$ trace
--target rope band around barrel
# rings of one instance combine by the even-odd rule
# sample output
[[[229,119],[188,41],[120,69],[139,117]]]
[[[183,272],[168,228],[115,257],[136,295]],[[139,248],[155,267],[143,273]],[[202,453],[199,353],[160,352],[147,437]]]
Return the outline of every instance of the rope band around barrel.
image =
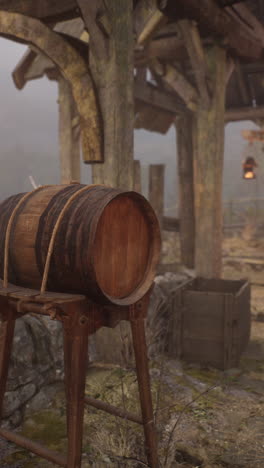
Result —
[[[62,220],[66,211],[70,205],[79,195],[87,190],[102,184],[92,184],[87,186],[83,187],[74,193],[68,200],[64,206],[55,224],[51,237],[49,244],[42,280],[40,293],[43,294],[45,293],[46,289],[51,258],[53,251],[56,235],[59,228]],[[11,230],[15,217],[19,209],[28,198],[37,192],[41,190],[52,186],[50,185],[47,185],[39,187],[33,191],[27,193],[21,198],[13,211],[11,216],[8,222],[5,239],[4,262],[3,288],[8,288],[8,277],[9,255],[9,249]]]
[[[85,191],[97,186],[99,186],[102,184],[93,184],[86,186],[75,192],[68,200],[64,206],[55,224],[51,237],[49,244],[48,251],[45,264],[42,281],[40,293],[43,294],[45,293],[47,284],[49,270],[50,266],[51,258],[53,252],[56,235],[60,226],[62,220],[66,211],[70,205],[81,193],[85,192]]]
[[[6,288],[8,287],[8,277],[9,255],[9,249],[11,230],[15,217],[19,209],[23,204],[26,200],[32,196],[32,193],[35,193],[45,188],[50,187],[50,185],[44,185],[46,186],[41,186],[30,192],[28,192],[20,199],[18,203],[14,209],[8,222],[7,227],[5,239],[4,254],[4,268],[3,283],[3,287]]]

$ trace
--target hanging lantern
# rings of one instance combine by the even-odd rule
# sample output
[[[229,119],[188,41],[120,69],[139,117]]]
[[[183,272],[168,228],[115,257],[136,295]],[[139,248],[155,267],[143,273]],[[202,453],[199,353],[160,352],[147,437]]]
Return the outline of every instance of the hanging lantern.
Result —
[[[254,171],[255,167],[257,167],[257,165],[253,157],[247,157],[244,163],[243,164],[243,179],[251,180],[256,178],[256,175]]]

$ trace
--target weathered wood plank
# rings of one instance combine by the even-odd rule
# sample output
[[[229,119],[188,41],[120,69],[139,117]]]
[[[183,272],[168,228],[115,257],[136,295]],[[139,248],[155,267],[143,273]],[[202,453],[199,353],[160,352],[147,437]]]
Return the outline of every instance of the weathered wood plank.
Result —
[[[80,182],[80,134],[79,119],[72,93],[69,83],[61,76],[58,81],[59,95],[59,132],[60,154],[61,180],[61,184],[67,184],[73,181]]]
[[[78,11],[77,6],[75,0],[65,0],[61,1],[47,0],[0,0],[0,10],[11,12],[20,13],[29,16],[44,20],[58,20],[62,21],[68,19],[73,18],[78,16]]]
[[[163,61],[171,61],[180,60],[186,58],[187,56],[186,50],[182,39],[175,35],[176,36],[163,37],[159,37],[147,43],[144,48],[135,48],[135,66],[146,66],[147,64],[151,65],[151,61],[153,58],[157,58]]]
[[[260,106],[256,107],[251,107],[231,108],[226,110],[225,115],[225,121],[227,122],[236,121],[249,120],[253,120],[253,121],[259,118],[264,118],[264,106]]]
[[[210,97],[207,85],[206,77],[207,73],[207,67],[205,59],[203,47],[199,32],[196,23],[192,21],[188,20],[181,20],[179,23],[179,29],[182,35],[184,40],[184,44],[187,50],[190,60],[197,85],[202,98],[203,98],[205,105],[209,105],[210,101]]]
[[[135,99],[142,102],[172,113],[175,114],[180,114],[185,111],[185,107],[180,101],[175,94],[162,91],[157,87],[149,83],[144,86],[136,81],[135,80],[134,89],[134,95]]]
[[[163,216],[162,220],[162,224],[163,230],[170,232],[179,232],[180,228],[180,220],[177,218],[167,216]]]
[[[208,67],[210,72],[210,79],[213,87],[211,105],[209,109],[205,109],[201,98],[194,119],[193,135],[194,161],[194,189],[195,211],[195,269],[198,276],[216,278],[221,275],[222,239],[222,190],[224,127],[225,101],[226,57],[226,51],[215,44],[215,47],[210,47],[207,52]]]
[[[154,164],[149,166],[149,201],[153,208],[159,220],[161,228],[162,227],[162,223],[164,207],[164,192],[165,170],[165,164]]]
[[[163,78],[163,79],[184,101],[186,105],[189,110],[195,111],[197,106],[198,94],[196,90],[188,81],[181,72],[179,72],[176,68],[169,64],[163,65],[158,60],[154,60],[152,65],[156,73]]]
[[[232,57],[228,57],[227,59],[226,70],[226,86],[228,86],[229,81],[233,73],[235,68],[235,64],[233,59]]]
[[[134,186],[133,188],[135,192],[141,193],[142,188],[141,185],[141,165],[139,160],[134,160]]]
[[[137,46],[141,46],[151,39],[154,35],[159,27],[165,23],[167,22],[167,18],[165,16],[161,11],[157,10],[151,16],[140,33],[137,39]]]
[[[20,14],[0,11],[0,34],[10,34],[11,36],[18,37],[35,46],[51,59],[71,85],[73,94],[78,110],[80,117],[82,136],[82,144],[84,159],[90,162],[101,162],[103,157],[102,152],[102,131],[97,101],[93,84],[88,67],[86,63],[70,44],[40,21]]]
[[[262,56],[263,50],[262,40],[258,34],[249,33],[248,27],[242,26],[240,22],[235,19],[217,5],[216,1],[210,0],[180,0],[176,2],[168,2],[163,11],[172,19],[178,20],[181,18],[186,18],[197,21],[199,25],[199,29],[205,31],[210,35],[218,40],[222,37],[225,41],[225,47],[234,52],[237,56],[252,60],[256,60]]]
[[[239,90],[241,98],[242,103],[246,106],[250,104],[251,100],[251,99],[248,87],[240,64],[239,61],[236,61],[235,68],[236,77]]]
[[[181,260],[184,265],[189,268],[194,268],[195,256],[195,224],[194,201],[193,151],[192,133],[193,121],[192,117],[186,114],[181,117],[176,119],[177,141],[178,167],[178,175],[179,187],[178,191],[179,197],[180,238],[181,250]]]
[[[128,189],[133,189],[133,139],[134,117],[133,76],[133,4],[132,0],[108,0],[93,2],[88,2],[84,0],[77,0],[85,23],[90,35],[90,44],[89,61],[93,77],[97,90],[102,114],[104,130],[104,164],[93,168],[93,183],[103,183],[110,186]]]

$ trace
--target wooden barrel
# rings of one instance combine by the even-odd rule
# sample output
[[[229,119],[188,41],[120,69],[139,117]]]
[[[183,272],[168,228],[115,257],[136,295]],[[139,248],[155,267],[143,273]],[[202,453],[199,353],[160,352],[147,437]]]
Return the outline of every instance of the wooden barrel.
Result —
[[[153,210],[147,200],[137,192],[124,192],[104,186],[65,185],[44,186],[30,193],[21,204],[16,213],[12,224],[9,248],[9,281],[20,286],[38,289],[40,288],[50,241],[55,224],[63,208],[72,196],[60,223],[56,236],[49,271],[47,289],[53,291],[85,294],[97,302],[125,305],[134,303],[144,295],[152,284],[160,252],[160,234],[157,220]],[[4,250],[5,239],[8,222],[14,209],[25,194],[18,194],[7,199],[0,206],[0,270],[3,279]],[[76,193],[85,187],[86,189]]]

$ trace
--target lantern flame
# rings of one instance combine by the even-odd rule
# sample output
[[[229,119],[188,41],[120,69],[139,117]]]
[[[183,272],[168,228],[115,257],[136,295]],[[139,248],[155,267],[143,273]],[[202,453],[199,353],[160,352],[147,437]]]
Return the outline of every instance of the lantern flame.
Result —
[[[244,179],[255,179],[255,175],[253,171],[249,171],[244,174]]]

